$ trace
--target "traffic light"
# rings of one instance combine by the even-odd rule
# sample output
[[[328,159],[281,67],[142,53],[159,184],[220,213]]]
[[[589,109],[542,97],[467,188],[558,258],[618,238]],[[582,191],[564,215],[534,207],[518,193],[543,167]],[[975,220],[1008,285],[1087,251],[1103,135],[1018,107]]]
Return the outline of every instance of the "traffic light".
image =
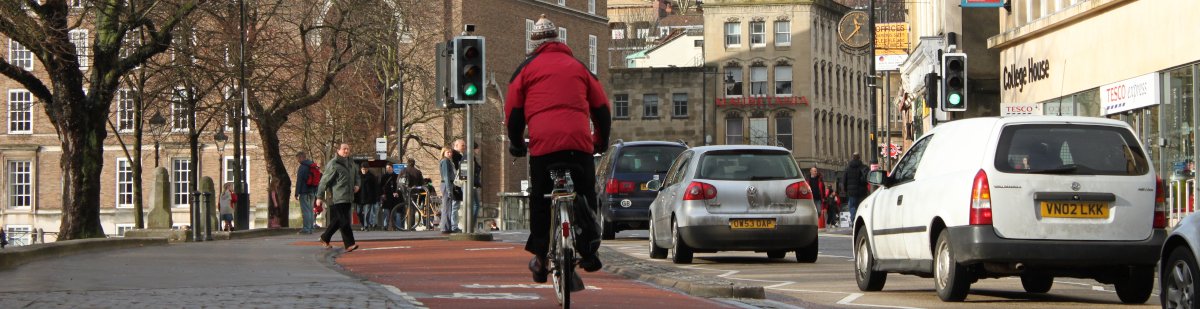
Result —
[[[455,103],[453,99],[450,95],[450,88],[449,86],[451,77],[449,71],[450,58],[453,50],[453,44],[452,40],[436,44],[436,72],[435,103],[437,108],[463,108],[465,105]]]
[[[945,53],[941,59],[942,68],[941,75],[941,109],[944,111],[966,111],[968,99],[967,92],[967,55],[964,53]]]
[[[485,41],[483,37],[475,36],[460,36],[453,39],[453,54],[451,58],[451,73],[452,79],[450,83],[451,96],[456,104],[484,104],[486,100],[486,82]]]

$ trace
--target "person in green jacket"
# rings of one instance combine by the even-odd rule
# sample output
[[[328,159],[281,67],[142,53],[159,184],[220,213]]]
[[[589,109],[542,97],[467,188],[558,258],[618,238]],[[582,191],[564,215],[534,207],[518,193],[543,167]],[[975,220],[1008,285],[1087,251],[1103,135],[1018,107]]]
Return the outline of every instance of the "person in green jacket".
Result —
[[[360,190],[360,178],[350,157],[350,144],[342,143],[337,151],[337,155],[328,161],[317,189],[317,201],[322,201],[322,204],[330,205],[331,221],[327,229],[321,236],[320,240],[326,248],[331,248],[330,241],[334,231],[340,231],[346,252],[351,252],[359,248],[354,239],[351,226],[350,215],[351,206],[354,201],[355,194]],[[324,203],[327,194],[329,203]]]

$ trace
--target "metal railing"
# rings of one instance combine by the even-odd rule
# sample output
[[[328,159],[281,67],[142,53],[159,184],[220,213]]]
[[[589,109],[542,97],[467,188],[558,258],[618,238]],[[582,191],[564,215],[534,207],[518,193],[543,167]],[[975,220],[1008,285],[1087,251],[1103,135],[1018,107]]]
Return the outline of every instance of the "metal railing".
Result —
[[[1174,226],[1179,223],[1182,219],[1194,212],[1194,200],[1196,184],[1195,178],[1185,180],[1169,180],[1169,188],[1167,193],[1168,215],[1168,222],[1170,226]]]

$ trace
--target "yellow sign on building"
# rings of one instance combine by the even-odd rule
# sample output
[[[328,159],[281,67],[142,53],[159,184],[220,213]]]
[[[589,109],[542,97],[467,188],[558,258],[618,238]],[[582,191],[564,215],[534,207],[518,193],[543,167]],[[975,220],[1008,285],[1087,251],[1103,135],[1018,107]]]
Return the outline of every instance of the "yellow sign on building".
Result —
[[[909,47],[909,24],[905,23],[880,23],[876,25],[876,55],[903,54],[907,54]]]

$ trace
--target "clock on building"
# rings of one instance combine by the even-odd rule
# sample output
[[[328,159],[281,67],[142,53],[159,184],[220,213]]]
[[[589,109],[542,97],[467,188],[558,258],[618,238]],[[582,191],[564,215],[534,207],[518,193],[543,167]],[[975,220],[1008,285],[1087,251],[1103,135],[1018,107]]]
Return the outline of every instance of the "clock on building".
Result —
[[[866,13],[862,11],[852,11],[844,15],[839,22],[837,30],[840,41],[848,47],[855,48],[862,48],[868,44],[870,37],[868,21],[868,17]]]

